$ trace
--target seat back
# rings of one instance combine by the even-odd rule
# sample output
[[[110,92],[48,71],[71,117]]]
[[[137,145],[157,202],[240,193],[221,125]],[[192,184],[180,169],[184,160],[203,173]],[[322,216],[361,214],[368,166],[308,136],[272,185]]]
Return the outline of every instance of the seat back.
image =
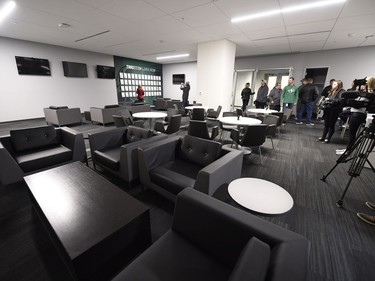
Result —
[[[133,126],[129,126],[126,133],[126,143],[130,143],[134,142],[151,137],[154,134],[150,130],[138,127]]]
[[[282,112],[277,112],[270,114],[276,116],[280,119],[278,119],[277,127],[281,126],[282,124],[284,113]]]
[[[191,120],[189,124],[188,133],[188,135],[197,137],[205,139],[210,139],[208,130],[207,123],[204,121],[195,120]]]
[[[263,124],[272,125],[277,125],[278,123],[279,117],[274,115],[266,115],[264,118],[263,122],[262,122]]]
[[[172,108],[168,108],[167,110],[167,114],[166,118],[165,118],[167,122],[170,122],[171,117],[175,115],[178,115],[179,113],[178,109]]]
[[[236,112],[236,116],[243,116],[243,110],[242,109],[238,109],[237,107]]]
[[[194,108],[192,111],[191,115],[191,119],[194,120],[199,120],[204,121],[205,119],[205,112],[204,108]]]
[[[119,115],[112,115],[112,117],[113,117],[116,128],[125,127],[126,125],[124,118],[125,117],[123,117]]]
[[[289,121],[287,120],[290,118],[291,114],[293,111],[293,109],[287,108],[286,109],[284,113],[283,120],[283,122]]]
[[[221,112],[222,108],[222,106],[218,106],[217,110],[216,111],[214,110],[209,110],[207,113],[207,117],[212,118],[216,118],[214,119],[218,118]]]
[[[178,132],[180,128],[181,124],[181,115],[178,114],[178,115],[171,116],[170,121],[165,133],[168,134],[172,134]]]
[[[142,105],[132,106],[131,110],[132,112],[132,114],[140,112],[147,112],[151,111],[150,105],[149,104],[146,104]]]
[[[257,125],[247,126],[244,133],[243,137],[240,140],[240,145],[245,147],[260,146],[265,142],[266,138],[266,133],[268,125],[264,124],[261,124]]]

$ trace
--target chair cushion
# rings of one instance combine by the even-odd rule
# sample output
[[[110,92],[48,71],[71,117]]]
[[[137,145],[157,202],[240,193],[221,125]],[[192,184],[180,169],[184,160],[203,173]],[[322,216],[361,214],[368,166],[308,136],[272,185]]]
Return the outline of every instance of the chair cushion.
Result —
[[[150,177],[151,181],[157,185],[162,187],[172,193],[177,195],[181,191],[185,188],[189,187],[193,188],[196,178],[201,167],[188,162],[176,159],[175,161],[171,161],[150,171]]]
[[[95,162],[99,164],[99,165],[103,165],[113,170],[119,170],[120,164],[120,157],[121,147],[115,147],[113,148],[108,148],[94,151],[95,158]]]
[[[193,163],[201,167],[205,167],[219,158],[221,151],[221,144],[217,142],[203,139],[187,135],[184,138],[182,142],[180,152],[178,156],[179,158]]]
[[[41,150],[29,151],[26,153],[17,153],[14,157],[22,170],[26,173],[34,171],[66,162],[71,161],[73,156],[73,151],[62,145],[58,145],[56,146]]]
[[[112,281],[124,281],[128,280],[137,281],[177,281],[211,281],[209,280],[217,281],[228,280],[230,270],[211,256],[201,250],[189,241],[173,231],[169,231],[164,235],[134,261],[115,277]]]
[[[11,141],[15,152],[21,152],[29,150],[38,149],[45,147],[51,146],[55,146],[59,144],[56,131],[53,126],[44,126],[40,127],[30,128],[25,129],[13,130],[10,131]]]
[[[151,137],[153,134],[150,130],[141,128],[139,127],[129,126],[131,127],[128,127],[126,135],[126,139],[125,143],[130,143],[141,140],[147,138]]]
[[[257,281],[261,281],[265,280],[266,275],[268,267],[270,261],[270,257],[271,253],[270,246],[253,236],[246,245],[241,254],[229,279],[229,281],[239,281],[246,280]]]

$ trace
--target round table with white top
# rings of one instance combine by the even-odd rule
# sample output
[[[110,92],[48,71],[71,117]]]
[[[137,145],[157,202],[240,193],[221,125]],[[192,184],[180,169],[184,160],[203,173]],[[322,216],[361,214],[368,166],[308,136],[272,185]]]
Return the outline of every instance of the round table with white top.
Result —
[[[183,107],[188,110],[192,110],[196,108],[199,108],[197,109],[201,108],[205,110],[206,111],[211,107],[203,106],[185,106],[187,107]]]
[[[259,114],[269,115],[268,114],[279,112],[277,110],[267,109],[255,108],[251,108],[246,110],[248,113]]]
[[[245,117],[239,116],[239,118],[236,116],[230,116],[226,117],[223,117],[219,118],[219,121],[224,124],[228,125],[247,126],[255,125],[263,123],[261,121],[261,120],[255,118]]]
[[[167,115],[167,113],[161,112],[149,111],[151,112],[140,112],[132,114],[133,117],[143,119],[150,119],[149,121],[150,127],[150,131],[152,128],[152,119],[156,119],[165,118]]]
[[[231,182],[228,187],[229,194],[233,200],[242,206],[250,210],[260,213],[272,215],[282,214],[288,211],[293,207],[294,201],[290,194],[283,188],[271,182],[256,178],[240,178]]]

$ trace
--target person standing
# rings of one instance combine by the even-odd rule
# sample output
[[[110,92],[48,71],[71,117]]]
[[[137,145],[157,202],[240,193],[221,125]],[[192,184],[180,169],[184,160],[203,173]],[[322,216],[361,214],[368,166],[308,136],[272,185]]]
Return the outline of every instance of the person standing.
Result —
[[[312,112],[314,105],[315,101],[319,94],[318,88],[313,84],[313,79],[311,78],[307,78],[307,84],[301,87],[300,91],[299,92],[299,98],[301,103],[297,115],[297,120],[296,124],[299,125],[303,124],[302,120],[302,116],[305,110],[306,110],[306,125],[308,126],[312,126],[315,124],[311,123]]]
[[[184,83],[181,84],[180,89],[181,91],[182,89],[182,103],[183,107],[185,107],[189,105],[188,98],[189,98],[190,84],[188,81],[184,84]]]
[[[250,88],[250,83],[246,83],[244,88],[241,93],[241,98],[243,102],[242,109],[244,111],[245,111],[248,104],[249,103],[250,95],[254,95],[256,93],[252,93],[251,89]]]
[[[257,95],[257,97],[254,103],[255,103],[256,108],[264,108],[266,104],[267,100],[267,96],[269,91],[269,89],[267,85],[267,81],[265,80],[261,80],[261,85],[258,90]]]
[[[275,87],[271,90],[268,96],[270,107],[270,109],[280,111],[280,107],[281,89],[281,83],[276,83]]]
[[[330,94],[329,93],[332,89],[333,81],[334,83],[335,79],[330,79],[330,85],[326,86],[323,90],[321,94],[321,96],[326,97]]]
[[[281,96],[281,99],[283,107],[283,112],[285,112],[286,108],[292,109],[295,104],[297,103],[298,99],[298,88],[295,84],[294,86],[294,79],[293,77],[289,77],[288,81],[288,85],[283,88]]]
[[[144,91],[142,87],[142,85],[138,85],[136,92],[137,94],[138,102],[143,102],[144,100]]]
[[[342,111],[342,105],[341,96],[343,92],[346,92],[343,88],[343,84],[341,80],[333,81],[331,90],[328,93],[328,95],[323,102],[324,112],[324,129],[322,135],[318,140],[326,143],[330,142],[330,140],[335,131],[335,126],[338,119],[339,115]]]

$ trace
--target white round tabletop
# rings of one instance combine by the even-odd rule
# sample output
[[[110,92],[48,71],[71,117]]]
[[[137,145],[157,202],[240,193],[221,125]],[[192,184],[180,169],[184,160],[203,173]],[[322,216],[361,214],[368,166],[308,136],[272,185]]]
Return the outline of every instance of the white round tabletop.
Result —
[[[165,118],[167,115],[167,113],[161,112],[140,112],[132,114],[133,117],[138,118],[154,119],[155,118]]]
[[[206,110],[210,108],[206,106],[186,106],[185,109],[189,110],[193,110],[195,108],[204,108],[202,109]]]
[[[245,110],[250,113],[254,113],[256,114],[260,113],[265,114],[269,114],[279,112],[276,110],[266,109],[256,108],[250,109],[252,108]]]
[[[233,125],[244,126],[248,126],[260,124],[262,123],[261,120],[255,118],[245,117],[240,116],[239,120],[236,116],[230,116],[226,117],[222,117],[218,120],[224,124]]]
[[[231,182],[228,187],[228,191],[233,200],[242,206],[246,208],[260,213],[269,214],[281,214],[287,212],[293,207],[294,201],[290,194],[280,186],[268,181],[256,178],[240,178]]]

